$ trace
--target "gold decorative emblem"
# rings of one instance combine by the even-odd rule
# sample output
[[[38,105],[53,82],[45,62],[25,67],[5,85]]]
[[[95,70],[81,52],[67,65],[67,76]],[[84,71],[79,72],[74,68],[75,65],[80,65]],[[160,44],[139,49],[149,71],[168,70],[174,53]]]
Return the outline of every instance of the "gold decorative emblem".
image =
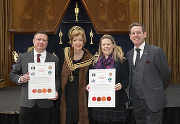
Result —
[[[51,64],[48,68],[48,69],[52,69],[52,68]]]
[[[76,22],[78,22],[78,14],[79,12],[78,3],[76,2],[75,15],[76,13]]]
[[[69,77],[69,80],[72,82],[74,80],[74,76],[72,74],[72,70],[71,73]]]
[[[54,53],[56,52],[53,52],[53,55],[57,57],[58,56]]]
[[[61,27],[60,30],[59,34],[60,40],[59,44],[64,44],[62,42],[62,38],[63,34],[61,30]]]
[[[33,50],[34,50],[34,46],[30,47],[29,46],[27,52],[29,52]]]
[[[110,71],[109,76],[112,76],[112,73]]]
[[[17,52],[16,54],[16,51],[13,51],[12,53],[14,57],[14,61],[16,62],[19,56]]]
[[[92,39],[93,37],[92,27],[91,30],[90,34],[91,40],[90,44],[94,44],[93,43]]]

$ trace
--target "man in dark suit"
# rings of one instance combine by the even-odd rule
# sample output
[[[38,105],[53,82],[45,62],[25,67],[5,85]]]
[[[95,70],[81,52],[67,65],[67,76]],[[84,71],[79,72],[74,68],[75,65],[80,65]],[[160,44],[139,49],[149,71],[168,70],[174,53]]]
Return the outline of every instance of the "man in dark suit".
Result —
[[[22,85],[21,97],[20,102],[20,111],[19,120],[20,124],[33,124],[36,118],[37,123],[40,124],[50,124],[51,119],[52,115],[53,101],[57,99],[58,97],[58,91],[60,86],[59,77],[59,59],[53,55],[47,52],[46,50],[48,43],[48,36],[45,32],[41,31],[38,31],[34,36],[33,42],[34,46],[34,50],[29,52],[24,53],[19,55],[19,57],[14,67],[11,71],[9,76],[12,81],[19,85]],[[32,63],[35,62],[33,63],[41,62],[39,63],[50,62],[55,62],[55,81],[56,91],[55,98],[43,99],[28,99],[28,82],[30,79],[28,69],[28,63]],[[38,57],[38,54],[40,54],[40,57]]]
[[[136,124],[162,124],[163,109],[167,104],[167,99],[164,91],[167,87],[170,80],[171,75],[171,71],[167,60],[165,54],[161,48],[148,44],[145,42],[146,34],[145,27],[142,25],[138,23],[132,23],[129,28],[130,32],[129,36],[134,45],[134,48],[127,53],[127,58],[129,65],[129,70],[130,74],[129,76],[130,88],[129,86],[130,94],[130,102],[132,103],[134,116],[135,118]]]

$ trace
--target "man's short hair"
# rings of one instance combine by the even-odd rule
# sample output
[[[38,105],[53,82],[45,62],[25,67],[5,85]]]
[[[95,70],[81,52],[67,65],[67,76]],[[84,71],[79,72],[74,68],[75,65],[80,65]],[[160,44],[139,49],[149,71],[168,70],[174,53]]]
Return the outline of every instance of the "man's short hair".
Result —
[[[47,40],[48,40],[48,36],[45,31],[39,31],[35,33],[34,36],[34,40],[37,34],[45,34],[47,36]]]
[[[141,26],[142,28],[143,33],[147,31],[146,30],[144,26],[142,24],[138,23],[132,23],[129,27],[129,34],[131,34],[131,28],[134,26]]]

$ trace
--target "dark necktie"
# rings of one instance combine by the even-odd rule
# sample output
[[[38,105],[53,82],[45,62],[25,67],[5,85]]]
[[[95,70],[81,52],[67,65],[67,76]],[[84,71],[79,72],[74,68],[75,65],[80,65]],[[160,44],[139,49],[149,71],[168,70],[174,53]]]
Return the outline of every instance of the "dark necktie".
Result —
[[[138,48],[134,49],[137,51],[137,54],[135,62],[135,67],[140,59],[140,50],[142,50]]]
[[[41,54],[37,54],[37,63],[40,63],[40,58]]]

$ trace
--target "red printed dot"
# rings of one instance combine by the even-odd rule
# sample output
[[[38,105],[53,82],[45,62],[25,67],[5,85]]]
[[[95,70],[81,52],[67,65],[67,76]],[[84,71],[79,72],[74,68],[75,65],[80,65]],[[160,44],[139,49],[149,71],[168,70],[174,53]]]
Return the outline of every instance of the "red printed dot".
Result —
[[[107,101],[111,101],[111,97],[109,95],[107,98]]]
[[[97,100],[99,103],[101,101],[101,97],[98,97]]]
[[[102,101],[106,101],[106,97],[104,95],[102,98]]]
[[[50,87],[48,90],[48,93],[51,93],[52,91],[52,89]]]
[[[45,93],[48,91],[44,88],[43,90],[42,88],[42,92]]]
[[[92,101],[96,101],[96,97],[92,97]]]
[[[36,89],[33,89],[32,92],[35,93],[36,93]]]
[[[40,93],[42,92],[41,89],[38,89],[37,92]]]

